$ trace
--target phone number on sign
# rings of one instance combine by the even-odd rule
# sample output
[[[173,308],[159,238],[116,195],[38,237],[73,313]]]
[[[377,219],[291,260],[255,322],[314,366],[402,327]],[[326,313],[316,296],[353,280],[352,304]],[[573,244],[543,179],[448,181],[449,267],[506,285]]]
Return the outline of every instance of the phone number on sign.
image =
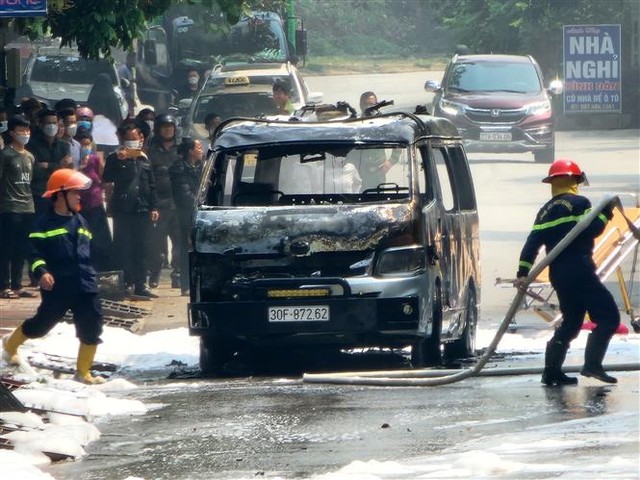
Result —
[[[268,318],[269,322],[311,321],[329,321],[329,306],[313,305],[314,306],[296,307],[268,307]]]

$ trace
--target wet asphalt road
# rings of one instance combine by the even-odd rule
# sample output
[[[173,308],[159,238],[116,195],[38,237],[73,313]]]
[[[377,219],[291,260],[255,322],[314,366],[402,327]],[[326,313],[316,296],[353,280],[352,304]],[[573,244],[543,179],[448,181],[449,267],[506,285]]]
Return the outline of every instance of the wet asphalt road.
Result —
[[[145,385],[128,396],[158,407],[144,416],[103,419],[98,425],[103,438],[89,446],[89,456],[82,461],[52,466],[46,470],[57,479],[123,479],[132,476],[148,479],[227,479],[268,477],[301,478],[335,470],[355,460],[401,460],[434,454],[467,441],[523,432],[527,427],[614,413],[634,412],[637,432],[638,414],[638,372],[619,373],[620,383],[612,388],[590,380],[570,389],[545,389],[539,385],[539,376],[474,379],[442,388],[387,388],[330,386],[301,384],[298,374],[218,380],[131,379]],[[492,330],[502,318],[514,292],[494,287],[495,278],[513,275],[517,255],[538,207],[548,198],[548,188],[539,183],[548,166],[534,164],[530,154],[508,156],[470,156],[479,204],[483,266],[481,327]],[[576,158],[588,173],[593,187],[584,193],[593,197],[607,191],[638,190],[638,131],[558,133],[558,155]],[[391,99],[395,91],[405,91],[395,105],[425,103],[422,85],[427,78],[440,78],[438,73],[309,78],[311,90],[325,90],[325,101],[347,100],[356,105],[360,91],[374,89],[380,98]],[[367,358],[365,368],[360,361],[320,366],[328,369],[401,368],[405,359],[397,357]],[[541,320],[524,318],[518,323],[543,344],[548,329]],[[540,366],[541,355],[524,355],[501,359],[502,365]],[[617,452],[637,456],[637,441]],[[601,453],[604,462],[612,454],[605,447]],[[178,319],[175,326],[184,326],[186,319]]]
[[[617,412],[637,410],[638,373],[622,373],[618,386],[604,386],[591,381],[574,388],[541,388],[538,376],[474,379],[447,387],[431,388],[383,388],[332,386],[303,384],[298,380],[271,378],[205,381],[161,382],[138,390],[133,396],[147,403],[158,403],[158,408],[141,417],[118,418],[98,424],[103,438],[89,447],[90,455],[83,461],[52,466],[47,470],[57,479],[124,479],[131,476],[149,479],[228,479],[268,477],[307,478],[315,474],[334,471],[356,460],[403,460],[437,454],[451,447],[475,439],[517,433],[536,426]],[[554,478],[550,475],[519,478]],[[603,459],[613,453],[603,450]],[[630,454],[617,449],[616,455]]]

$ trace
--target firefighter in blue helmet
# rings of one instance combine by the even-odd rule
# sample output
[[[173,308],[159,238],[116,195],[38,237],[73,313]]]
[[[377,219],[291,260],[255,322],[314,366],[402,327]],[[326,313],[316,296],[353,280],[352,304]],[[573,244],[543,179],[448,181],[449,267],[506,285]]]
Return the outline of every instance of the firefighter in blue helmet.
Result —
[[[595,238],[600,235],[613,215],[611,205],[602,211],[586,230],[571,243],[550,265],[550,281],[556,292],[563,317],[563,321],[547,344],[545,355],[545,366],[541,382],[548,386],[577,384],[577,379],[564,374],[561,369],[571,342],[578,335],[586,313],[588,313],[597,326],[588,337],[581,375],[616,384],[617,379],[604,372],[602,364],[608,345],[620,322],[619,312],[612,295],[601,282],[596,273],[596,267],[592,257]],[[538,211],[533,228],[527,239],[520,256],[517,285],[522,289],[524,277],[528,275],[540,248],[544,245],[549,253],[592,208],[587,198],[578,194],[578,185],[586,181],[586,176],[577,164],[570,160],[561,159],[554,162],[550,167],[548,176],[542,182],[551,184],[552,198]]]
[[[53,199],[52,208],[36,220],[29,236],[31,244],[30,267],[39,284],[42,300],[35,315],[27,320],[10,335],[3,338],[2,358],[8,364],[19,364],[18,347],[28,339],[43,337],[62,319],[67,310],[72,310],[77,337],[80,341],[75,379],[86,384],[104,383],[104,378],[91,376],[91,368],[103,327],[103,322],[96,275],[90,256],[90,244],[91,234],[83,217],[77,213],[80,208],[80,191],[90,187],[92,181],[82,173],[69,169],[58,169],[49,178],[43,197]]]

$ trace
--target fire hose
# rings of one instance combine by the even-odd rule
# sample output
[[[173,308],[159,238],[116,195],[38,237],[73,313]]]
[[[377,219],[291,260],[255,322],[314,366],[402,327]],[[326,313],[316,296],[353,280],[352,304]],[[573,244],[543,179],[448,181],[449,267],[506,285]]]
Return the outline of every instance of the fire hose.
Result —
[[[355,372],[328,374],[303,374],[303,382],[310,383],[320,383],[380,386],[439,386],[455,383],[474,376],[531,374],[541,372],[539,368],[527,369],[488,369],[482,372],[483,368],[496,351],[498,345],[508,328],[519,308],[530,284],[544,269],[556,259],[558,255],[580,235],[603,210],[609,206],[616,208],[622,213],[634,237],[640,241],[640,230],[626,217],[619,196],[608,194],[601,199],[538,264],[534,266],[524,281],[519,287],[513,300],[493,339],[477,363],[472,368],[461,370],[426,370],[382,372],[367,372],[359,373]],[[608,370],[640,370],[640,363],[611,366],[607,365]],[[566,371],[572,371],[569,366]]]

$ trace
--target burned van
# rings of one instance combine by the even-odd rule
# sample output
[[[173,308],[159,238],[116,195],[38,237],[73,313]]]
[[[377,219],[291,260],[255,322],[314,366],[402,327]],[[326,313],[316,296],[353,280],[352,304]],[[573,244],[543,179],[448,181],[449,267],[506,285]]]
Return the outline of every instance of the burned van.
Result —
[[[222,124],[204,169],[201,193],[195,214],[190,262],[191,300],[189,307],[189,333],[201,337],[200,364],[205,374],[218,374],[237,352],[301,347],[346,349],[372,346],[398,348],[409,346],[414,367],[438,364],[442,356],[465,357],[473,354],[480,293],[478,218],[472,178],[461,139],[455,126],[445,119],[401,113],[392,113],[373,117],[327,122],[278,121],[237,119]]]

